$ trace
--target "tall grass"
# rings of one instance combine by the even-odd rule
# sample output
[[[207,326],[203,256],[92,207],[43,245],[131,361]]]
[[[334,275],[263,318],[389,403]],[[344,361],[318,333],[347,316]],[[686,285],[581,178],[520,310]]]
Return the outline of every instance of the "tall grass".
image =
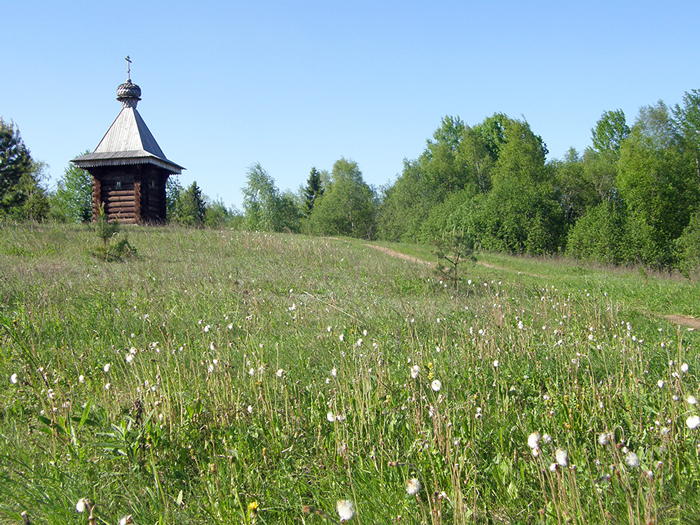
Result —
[[[357,523],[655,523],[695,521],[700,498],[699,428],[693,428],[698,410],[698,334],[663,320],[666,313],[697,314],[698,285],[655,277],[504,258],[471,268],[458,297],[426,267],[390,257],[354,241],[256,233],[168,228],[128,228],[129,238],[140,256],[121,263],[101,263],[86,255],[96,240],[92,232],[77,226],[2,226],[0,233],[0,312],[3,328],[0,358],[0,521],[19,524],[24,510],[34,523],[88,523],[88,512],[77,513],[75,504],[88,497],[98,522],[113,523],[130,514],[135,523],[339,523],[336,501],[352,500]],[[419,492],[408,495],[407,481],[418,479]]]

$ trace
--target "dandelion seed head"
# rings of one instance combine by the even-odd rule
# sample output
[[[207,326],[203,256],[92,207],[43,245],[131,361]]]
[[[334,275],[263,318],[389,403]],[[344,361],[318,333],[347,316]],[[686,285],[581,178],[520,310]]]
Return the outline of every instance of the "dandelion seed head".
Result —
[[[280,369],[277,370],[276,375],[279,378],[283,377],[284,373],[284,370],[280,368]]]
[[[695,396],[691,395],[689,395],[686,400],[688,404],[695,405],[697,404],[697,400]]]
[[[700,425],[700,416],[696,415],[690,415],[686,420],[686,425],[687,425],[689,429],[695,429],[699,427]]]
[[[601,433],[598,437],[598,443],[602,446],[604,446],[608,444],[609,442],[608,434],[604,433]]]
[[[441,381],[436,379],[431,383],[431,387],[433,391],[437,392],[441,390],[442,386]]]
[[[409,496],[415,496],[421,490],[421,485],[420,481],[416,478],[412,478],[407,480],[406,487],[406,491]]]
[[[411,367],[410,371],[410,375],[412,379],[415,379],[419,377],[420,373],[420,367],[417,365],[415,365]]]
[[[640,462],[639,458],[636,453],[632,452],[629,452],[625,458],[625,462],[629,467],[633,469],[639,467]]]
[[[353,518],[355,514],[355,510],[353,502],[350,500],[338,500],[336,506],[337,511],[341,521],[341,523],[348,521]]]
[[[82,513],[85,511],[89,501],[87,498],[80,498],[76,504],[75,508],[78,513]]]
[[[540,433],[538,432],[532,432],[528,437],[527,442],[529,447],[534,450],[538,448],[541,437]]]
[[[685,373],[687,373],[689,370],[689,365],[687,363],[683,363],[681,366],[681,371]]]
[[[108,363],[104,365],[103,370],[106,374],[107,373],[109,372],[111,368],[111,364],[109,363]]]
[[[10,382],[13,384],[17,384],[18,382],[18,377],[16,373],[13,373],[10,377]]]
[[[568,452],[560,448],[558,448],[555,452],[555,457],[556,461],[559,466],[564,467],[568,466]]]
[[[550,444],[552,440],[552,436],[546,433],[542,436],[542,441],[546,444]]]

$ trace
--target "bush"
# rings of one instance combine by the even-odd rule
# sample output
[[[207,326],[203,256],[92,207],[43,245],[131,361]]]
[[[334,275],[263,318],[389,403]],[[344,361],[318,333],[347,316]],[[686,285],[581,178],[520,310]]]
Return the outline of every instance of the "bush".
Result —
[[[675,242],[675,249],[677,257],[679,269],[684,276],[688,277],[693,273],[700,271],[700,211],[692,216],[689,224],[684,230],[681,236]]]

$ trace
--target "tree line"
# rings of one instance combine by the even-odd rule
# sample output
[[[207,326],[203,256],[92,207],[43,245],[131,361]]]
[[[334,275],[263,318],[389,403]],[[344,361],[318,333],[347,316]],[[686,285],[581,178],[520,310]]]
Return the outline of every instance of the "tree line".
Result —
[[[681,103],[670,107],[661,101],[641,108],[631,125],[622,110],[605,111],[591,131],[591,144],[581,152],[571,148],[562,159],[547,160],[547,145],[526,121],[498,113],[471,127],[455,116],[445,116],[418,158],[404,161],[404,168],[395,180],[379,188],[367,185],[356,162],[341,157],[329,171],[312,168],[307,180],[297,191],[279,191],[272,176],[257,162],[248,169],[243,194],[243,211],[226,207],[221,199],[212,200],[203,195],[196,182],[185,188],[172,176],[167,187],[169,221],[191,226],[229,227],[320,235],[338,235],[414,243],[439,243],[447,235],[455,235],[477,250],[534,255],[564,255],[605,264],[622,265],[640,264],[655,269],[678,269],[687,274],[700,269],[700,90],[685,92]],[[43,165],[32,160],[14,125],[2,121],[0,214],[33,219],[88,220],[90,211],[90,176],[75,167],[68,167],[54,192],[41,187]]]

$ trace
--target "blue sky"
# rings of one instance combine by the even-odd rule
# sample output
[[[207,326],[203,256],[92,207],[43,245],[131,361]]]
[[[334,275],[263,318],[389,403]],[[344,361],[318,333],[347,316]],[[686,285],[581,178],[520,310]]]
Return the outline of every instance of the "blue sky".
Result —
[[[258,161],[282,189],[296,190],[306,182],[311,166],[329,170],[340,157],[356,160],[367,182],[379,186],[393,181],[402,170],[403,160],[417,158],[445,115],[459,116],[472,126],[496,112],[527,120],[548,145],[551,158],[561,158],[571,145],[580,151],[590,144],[590,130],[605,110],[623,109],[630,124],[641,107],[662,99],[670,105],[681,102],[684,92],[700,87],[700,1],[614,1],[599,2],[537,1],[333,1],[162,2],[42,1],[24,0],[3,5],[3,73],[0,85],[0,117],[14,120],[34,158],[48,163],[53,184],[61,175],[71,159],[87,149],[94,149],[120,110],[115,88],[126,79],[126,55],[132,56],[131,77],[143,90],[139,111],[169,159],[187,168],[180,180],[186,187],[195,179],[205,194],[240,208],[247,169]]]

